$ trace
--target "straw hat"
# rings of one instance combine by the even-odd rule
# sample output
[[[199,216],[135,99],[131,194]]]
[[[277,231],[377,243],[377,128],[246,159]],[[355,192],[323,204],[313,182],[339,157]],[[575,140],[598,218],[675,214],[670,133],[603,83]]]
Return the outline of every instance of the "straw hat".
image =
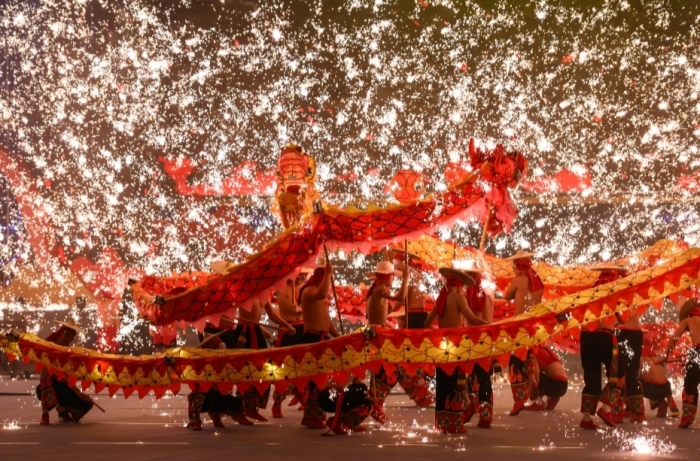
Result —
[[[304,267],[302,267],[300,271],[300,275],[306,275],[311,274],[314,272],[314,268]],[[322,267],[324,266],[320,266],[318,267]]]
[[[510,261],[511,260],[516,260],[520,259],[529,258],[536,255],[535,254],[535,253],[528,252],[524,252],[521,248],[515,254],[505,259],[506,260]]]
[[[700,301],[697,299],[688,299],[681,307],[679,311],[679,322],[689,317],[692,310],[700,307]]]
[[[216,338],[217,338],[227,331],[223,330],[216,333],[212,334],[205,332],[204,333],[204,338],[197,347],[197,348],[201,348],[210,341]]]
[[[465,272],[479,274],[485,272],[485,269],[480,267],[472,260],[469,260],[465,263],[460,265],[459,269]]]
[[[78,327],[73,319],[69,319],[65,321],[54,320],[54,322],[77,332],[85,334],[86,332]]]
[[[372,274],[376,275],[377,274],[392,274],[398,277],[402,276],[402,272],[395,269],[393,263],[386,261],[380,261],[376,266]]]
[[[617,264],[609,263],[603,263],[590,268],[590,270],[595,271],[609,271],[626,272],[627,270],[625,267]]]
[[[469,275],[465,272],[461,270],[450,268],[444,267],[439,269],[439,273],[446,278],[456,278],[460,280],[466,286],[471,286],[475,285],[475,280]]]
[[[230,326],[236,326],[239,324],[235,323],[235,320],[230,317],[226,315],[222,315],[219,320],[219,326],[221,327],[222,324]]]

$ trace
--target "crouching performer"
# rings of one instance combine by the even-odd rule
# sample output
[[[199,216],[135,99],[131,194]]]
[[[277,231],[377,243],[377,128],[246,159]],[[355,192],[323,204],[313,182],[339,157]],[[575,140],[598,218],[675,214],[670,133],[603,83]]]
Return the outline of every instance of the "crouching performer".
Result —
[[[225,333],[220,338],[228,349],[249,349],[258,350],[268,348],[267,339],[270,335],[260,324],[263,311],[267,313],[270,319],[290,332],[295,332],[294,328],[281,318],[268,302],[264,304],[254,298],[250,312],[239,309],[237,315],[237,323],[227,316],[221,316],[218,329],[210,327],[205,328],[205,332],[216,333],[224,329]],[[249,418],[265,423],[268,419],[259,413],[259,409],[265,409],[269,400],[270,388],[261,393],[253,386],[242,395],[245,415]]]
[[[45,425],[50,424],[49,411],[56,408],[60,420],[64,422],[78,422],[93,408],[94,403],[90,397],[73,386],[70,386],[67,379],[59,379],[56,374],[49,374],[48,368],[43,368],[40,377],[40,383],[35,390],[42,405],[42,415],[40,424]],[[78,328],[73,320],[69,318],[68,322],[54,321],[62,326],[45,339],[60,346],[69,346],[79,332],[84,334],[84,331]]]
[[[451,375],[446,372],[438,366],[436,370],[436,386],[435,423],[436,429],[443,433],[463,433],[467,431],[464,425],[465,415],[469,407],[467,392],[467,376],[464,369],[458,366]],[[464,293],[464,287],[473,286],[475,281],[464,272],[449,268],[441,268],[440,272],[446,282],[440,292],[433,309],[426,320],[425,327],[429,328],[436,318],[439,328],[457,328],[462,326],[462,317],[464,317],[470,325],[482,325],[488,323],[474,315],[469,308]]]
[[[189,422],[187,427],[196,431],[202,431],[202,426],[201,413],[207,412],[216,428],[221,428],[225,427],[222,421],[222,416],[228,416],[238,423],[244,425],[252,425],[253,423],[245,417],[243,410],[243,402],[240,397],[221,393],[215,383],[206,393],[201,390],[199,383],[195,383],[195,387],[188,397],[188,412]],[[214,334],[204,333],[204,339],[198,346],[198,348],[207,349],[221,349],[225,348],[225,344],[219,338],[226,330]]]
[[[528,358],[534,369],[535,380],[534,384],[530,386],[530,397],[534,402],[524,409],[534,411],[550,411],[555,409],[560,400],[565,394],[568,388],[568,376],[558,356],[548,346],[534,346],[528,352]]]
[[[673,395],[671,385],[664,367],[655,362],[661,352],[656,350],[656,346],[658,338],[654,336],[649,332],[645,330],[644,334],[640,374],[640,381],[643,392],[643,396],[649,400],[649,405],[652,410],[657,410],[656,418],[666,418],[670,409],[671,417],[678,417],[680,413]]]
[[[345,435],[351,432],[365,432],[367,429],[360,425],[372,412],[374,407],[373,402],[369,395],[367,386],[356,377],[351,379],[351,383],[347,386],[341,389],[336,388],[320,391],[318,395],[318,401],[319,405],[323,411],[335,414],[327,420],[326,425],[337,435]]]
[[[664,365],[680,337],[688,331],[690,334],[693,346],[688,350],[686,358],[685,371],[682,398],[682,416],[679,424],[679,428],[688,428],[694,421],[697,412],[698,398],[698,385],[700,385],[700,301],[697,299],[690,299],[684,303],[679,312],[679,328],[669,342],[663,358],[657,361],[660,365]]]

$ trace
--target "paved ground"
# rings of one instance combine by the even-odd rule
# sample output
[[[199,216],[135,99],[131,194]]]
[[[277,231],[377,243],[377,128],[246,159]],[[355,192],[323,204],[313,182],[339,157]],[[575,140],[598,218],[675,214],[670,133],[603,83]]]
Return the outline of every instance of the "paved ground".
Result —
[[[196,433],[183,428],[187,417],[185,396],[176,396],[157,401],[151,396],[141,400],[134,396],[125,401],[121,395],[112,399],[100,394],[95,398],[108,412],[102,413],[95,409],[79,424],[38,425],[40,412],[38,399],[28,394],[38,382],[34,379],[15,381],[3,376],[0,380],[0,450],[3,459],[34,459],[45,461],[76,455],[83,459],[134,460],[213,459],[220,456],[233,457],[238,460],[297,459],[365,460],[418,459],[463,459],[467,456],[475,456],[482,460],[495,457],[499,460],[552,459],[646,459],[652,455],[632,453],[632,449],[656,453],[668,451],[670,459],[698,459],[700,455],[700,423],[690,430],[678,430],[676,419],[657,420],[648,410],[649,424],[642,426],[626,424],[617,428],[592,432],[579,429],[578,389],[570,389],[555,412],[548,414],[523,413],[515,418],[506,414],[511,402],[508,388],[497,383],[494,427],[490,430],[470,428],[468,434],[457,436],[439,435],[432,428],[433,408],[420,410],[410,405],[407,398],[400,393],[390,396],[387,412],[392,420],[383,427],[368,421],[369,433],[346,436],[321,437],[320,432],[300,427],[301,412],[285,407],[285,418],[246,427],[227,422],[226,429],[216,430],[208,423],[204,431]],[[475,426],[476,416],[470,425]]]

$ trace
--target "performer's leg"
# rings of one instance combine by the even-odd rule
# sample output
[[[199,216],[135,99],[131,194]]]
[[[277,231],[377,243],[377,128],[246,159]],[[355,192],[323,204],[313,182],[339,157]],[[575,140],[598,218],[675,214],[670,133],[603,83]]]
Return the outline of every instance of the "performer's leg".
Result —
[[[308,392],[306,396],[306,404],[301,424],[304,426],[315,429],[322,429],[326,427],[326,416],[324,411],[320,406],[318,402],[319,393],[319,389],[313,381],[309,381],[307,388]]]
[[[597,352],[596,335],[587,331],[582,331],[580,337],[580,354],[583,371],[584,387],[582,391],[581,404],[581,412],[583,416],[580,427],[587,429],[598,429],[597,425],[592,421],[591,416],[596,414],[601,388],[601,361],[598,356]]]
[[[281,409],[282,402],[285,400],[287,391],[285,387],[281,390],[284,392],[280,392],[281,384],[275,384],[275,388],[273,393],[273,397],[272,414],[273,418],[281,418],[283,417]]]
[[[509,414],[511,416],[516,416],[524,409],[525,405],[529,398],[528,385],[526,381],[527,372],[524,362],[518,358],[515,354],[512,354],[509,362],[509,379],[514,402],[513,408]]]
[[[205,394],[201,393],[197,393],[193,392],[188,395],[188,410],[189,422],[187,427],[192,429],[196,431],[201,431],[202,429],[201,413],[205,399]]]
[[[466,432],[463,422],[463,414],[466,408],[466,375],[462,375],[460,370],[456,369],[452,375],[449,375],[439,367],[436,370],[436,395],[435,418],[435,425],[437,430],[443,433],[462,433]]]
[[[386,399],[397,382],[398,378],[397,370],[390,374],[386,372],[385,368],[381,366],[379,373],[373,374],[373,380],[371,387],[371,396],[375,402],[374,409],[372,413],[372,418],[383,425],[388,418],[384,411],[384,404]]]
[[[526,381],[528,384],[528,389],[530,400],[534,401],[537,403],[542,403],[540,398],[538,386],[538,382],[540,373],[539,365],[533,352],[529,349],[525,364],[527,375]],[[542,404],[542,410],[545,406]],[[531,409],[540,409],[534,407]]]
[[[479,415],[479,421],[476,427],[483,428],[490,428],[492,423],[493,407],[493,392],[491,378],[490,367],[489,371],[485,370],[478,364],[474,366],[473,376],[476,380],[478,385],[478,401],[479,405],[478,409]],[[476,406],[476,402],[470,402],[470,404]]]
[[[698,397],[698,385],[700,385],[700,346],[696,346],[688,351],[685,369],[686,372],[684,380],[682,399],[683,406],[682,415],[679,425],[680,428],[688,428],[693,422],[697,413]]]
[[[51,385],[49,379],[48,383],[44,383],[40,384],[37,388],[37,393],[42,405],[42,416],[40,424],[45,425],[50,424],[49,415],[49,411],[54,408],[58,406],[58,400],[55,391]]]

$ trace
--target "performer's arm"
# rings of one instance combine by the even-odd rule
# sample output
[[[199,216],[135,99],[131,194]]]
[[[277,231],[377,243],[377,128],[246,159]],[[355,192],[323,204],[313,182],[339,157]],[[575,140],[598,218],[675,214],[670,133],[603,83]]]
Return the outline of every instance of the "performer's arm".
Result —
[[[433,309],[429,314],[425,321],[424,326],[426,328],[431,328],[437,316],[437,312],[435,308],[433,308]]]
[[[331,320],[329,327],[329,333],[332,337],[336,338],[340,336],[340,335],[335,326],[333,322]]]
[[[679,325],[678,329],[670,339],[662,359],[658,360],[658,358],[655,362],[662,365],[666,363],[677,342],[680,338],[686,331],[688,327],[687,319],[684,319]]]
[[[331,284],[331,279],[333,267],[330,261],[328,261],[325,267],[323,280],[321,284],[316,292],[315,299],[318,300],[325,300],[328,296]]]
[[[270,302],[268,302],[263,306],[269,318],[274,322],[283,327],[287,330],[291,332],[296,332],[295,328],[291,326],[288,322],[281,318],[277,311],[273,308]]]
[[[468,306],[468,304],[465,298],[460,296],[457,301],[459,310],[465,318],[466,318],[470,325],[484,325],[488,323],[484,320],[476,316],[471,310]]]

